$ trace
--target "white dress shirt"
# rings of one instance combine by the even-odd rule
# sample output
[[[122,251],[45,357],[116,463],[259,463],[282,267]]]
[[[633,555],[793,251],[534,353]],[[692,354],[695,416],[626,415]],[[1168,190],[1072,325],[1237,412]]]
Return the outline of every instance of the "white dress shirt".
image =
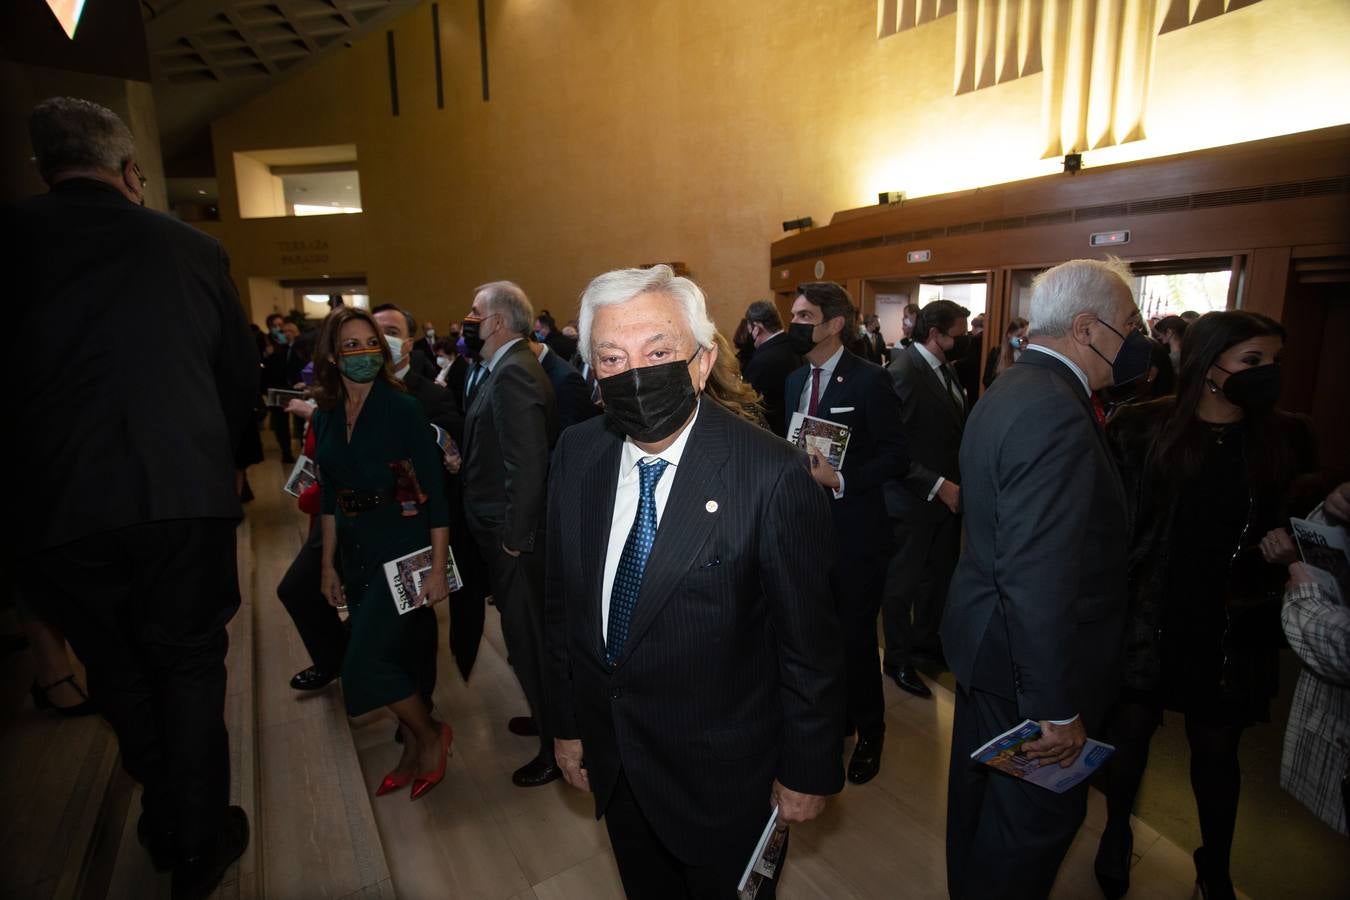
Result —
[[[935,356],[922,344],[914,341],[913,345],[933,370],[935,374],[945,385],[948,383],[942,372],[944,363]],[[945,481],[945,477],[939,475],[928,494],[926,499],[930,502],[935,498],[940,488]],[[959,384],[953,375],[951,383],[952,387],[948,391],[955,399],[959,399],[964,409],[965,403],[964,396],[957,397],[956,391],[960,391]]]
[[[844,350],[843,345],[819,367],[821,371],[819,382],[819,395],[817,399],[818,404],[826,392],[836,367],[843,354]],[[799,399],[798,411],[805,415],[809,411],[813,380],[813,371],[808,371],[803,391]],[[845,486],[842,472],[836,472],[840,485],[832,491],[835,499],[843,499]],[[812,369],[816,368],[813,364]]]
[[[645,460],[664,459],[668,465],[657,484],[654,493],[658,529],[688,438],[699,414],[697,407],[694,416],[671,445],[659,454],[648,454],[636,445],[631,438],[626,438],[622,448],[611,528],[605,562],[601,603],[602,634],[606,637],[612,590],[623,549],[633,525],[638,511],[641,490],[638,463]]]
[[[1050,356],[1064,363],[1076,376],[1081,383],[1086,394],[1090,397],[1091,391],[1086,373],[1074,362],[1063,354],[1042,345],[1030,344],[1026,349],[1040,352]]]

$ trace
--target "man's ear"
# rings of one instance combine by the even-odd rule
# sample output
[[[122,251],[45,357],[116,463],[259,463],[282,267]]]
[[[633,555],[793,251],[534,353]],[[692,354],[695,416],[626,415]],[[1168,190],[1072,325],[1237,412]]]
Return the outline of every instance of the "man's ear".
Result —
[[[1089,312],[1081,312],[1073,318],[1070,333],[1071,338],[1085,346],[1091,344],[1091,326],[1096,320],[1095,315]]]

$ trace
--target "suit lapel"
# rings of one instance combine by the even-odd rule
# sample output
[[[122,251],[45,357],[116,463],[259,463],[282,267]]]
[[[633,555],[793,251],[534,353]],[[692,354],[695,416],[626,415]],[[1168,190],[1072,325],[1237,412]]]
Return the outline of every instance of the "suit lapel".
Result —
[[[818,400],[818,416],[828,418],[829,401],[837,401],[839,396],[848,390],[850,379],[858,360],[850,351],[845,348]]]
[[[593,648],[599,659],[604,660],[606,656],[601,611],[603,583],[609,539],[613,517],[623,440],[607,429],[603,434],[604,448],[597,454],[584,474],[580,498],[598,498],[596,503],[588,503],[580,523],[581,570],[583,583],[594,586],[585,598],[583,608],[588,618],[587,628],[591,632]]]
[[[724,500],[721,472],[728,455],[725,412],[712,401],[705,401],[676,471],[654,544],[646,566],[641,589],[623,654],[616,664],[622,665],[685,578],[720,515],[726,514],[715,504],[709,511],[710,501]]]
[[[926,372],[926,376],[921,376],[922,382],[927,385],[936,400],[951,413],[959,424],[962,419],[962,410],[958,408],[942,377],[930,364],[923,354],[916,349],[917,344],[912,344],[905,350],[911,355],[914,364],[921,372]]]

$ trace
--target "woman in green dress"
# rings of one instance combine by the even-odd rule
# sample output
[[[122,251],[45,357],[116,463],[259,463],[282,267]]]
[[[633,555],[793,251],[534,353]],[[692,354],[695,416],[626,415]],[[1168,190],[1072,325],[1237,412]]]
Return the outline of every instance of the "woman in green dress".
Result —
[[[420,405],[394,377],[388,345],[369,313],[344,306],[329,314],[314,350],[318,408],[313,417],[321,485],[323,546],[322,591],[332,605],[350,609],[351,636],[341,670],[347,713],[354,717],[384,706],[400,720],[404,740],[402,758],[376,790],[378,796],[412,784],[412,800],[423,795],[442,779],[452,737],[449,725],[436,722],[418,690],[418,631],[438,627],[432,605],[447,598],[448,510],[443,489],[442,456]],[[401,614],[385,577],[383,565],[431,545],[432,564],[411,609]]]

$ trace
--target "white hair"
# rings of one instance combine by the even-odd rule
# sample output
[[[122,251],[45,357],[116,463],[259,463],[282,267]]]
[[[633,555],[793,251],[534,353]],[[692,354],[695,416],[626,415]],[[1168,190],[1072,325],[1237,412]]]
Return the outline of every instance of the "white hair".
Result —
[[[480,285],[475,291],[475,297],[486,292],[485,313],[502,315],[509,334],[524,335],[528,333],[534,320],[533,308],[525,292],[515,283],[508,281],[496,281]]]
[[[1071,260],[1047,270],[1035,278],[1032,284],[1029,336],[1062,337],[1069,333],[1074,318],[1083,313],[1090,313],[1107,322],[1114,320],[1121,287],[1133,296],[1133,277],[1127,264],[1118,259],[1110,258],[1106,260],[1083,259]]]
[[[596,308],[625,303],[642,294],[651,293],[663,294],[679,302],[690,330],[697,344],[706,349],[713,348],[716,326],[708,316],[705,295],[691,279],[675,275],[669,265],[658,265],[650,268],[633,268],[616,270],[601,275],[592,280],[581,296],[579,323],[579,348],[583,358],[589,360],[592,354],[591,331]]]

